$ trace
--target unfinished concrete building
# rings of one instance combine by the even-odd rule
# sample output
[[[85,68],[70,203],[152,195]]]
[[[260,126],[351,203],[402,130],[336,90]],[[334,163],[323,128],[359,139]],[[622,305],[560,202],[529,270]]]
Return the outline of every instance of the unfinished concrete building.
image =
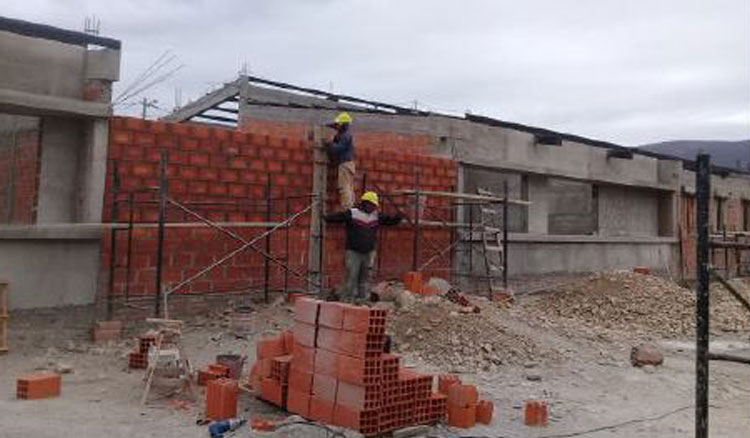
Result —
[[[0,17],[0,157],[0,275],[11,284],[10,308],[43,307],[74,304],[89,304],[94,301],[98,288],[102,233],[101,228],[109,130],[111,86],[119,77],[120,41],[17,20]]]
[[[0,57],[4,73],[0,79],[0,167],[0,275],[11,283],[10,306],[15,309],[106,303],[109,316],[119,308],[161,312],[167,307],[166,297],[228,296],[258,292],[308,290],[336,287],[341,282],[344,236],[340,227],[322,227],[318,202],[327,193],[327,211],[336,208],[335,185],[315,163],[323,133],[318,128],[343,109],[354,114],[360,173],[356,189],[373,188],[390,197],[386,209],[402,209],[417,221],[383,233],[375,269],[379,278],[398,278],[406,271],[417,269],[474,288],[467,279],[484,275],[478,238],[465,227],[480,220],[478,208],[445,197],[414,201],[408,190],[476,194],[479,188],[501,196],[507,183],[508,197],[519,201],[508,205],[507,273],[512,277],[647,266],[675,277],[692,277],[694,232],[693,173],[691,163],[589,139],[473,115],[454,117],[243,76],[157,122],[111,116],[111,83],[119,78],[119,41],[14,20],[0,19]],[[745,174],[715,168],[713,221],[715,231],[750,231],[750,178]],[[733,255],[714,259],[729,270],[740,269],[746,261]]]
[[[458,192],[473,193],[480,187],[500,194],[506,180],[512,197],[530,201],[529,207],[512,206],[509,219],[510,237],[509,271],[511,275],[529,275],[564,272],[582,272],[648,266],[676,277],[691,277],[694,266],[694,166],[692,162],[577,136],[470,114],[460,117],[438,114],[251,77],[240,78],[176,111],[165,119],[176,121],[223,124],[248,132],[260,130],[280,131],[300,125],[322,125],[330,122],[338,111],[349,111],[354,115],[358,141],[366,147],[388,142],[389,134],[420,135],[428,138],[421,152],[451,159],[459,164]],[[750,231],[750,175],[715,167],[712,231]],[[481,270],[481,263],[469,263],[468,254],[477,251],[462,251],[455,262],[459,271],[466,271],[471,264]],[[735,268],[743,262],[732,257],[714,262]],[[469,209],[459,208],[458,216],[463,223],[469,222]]]

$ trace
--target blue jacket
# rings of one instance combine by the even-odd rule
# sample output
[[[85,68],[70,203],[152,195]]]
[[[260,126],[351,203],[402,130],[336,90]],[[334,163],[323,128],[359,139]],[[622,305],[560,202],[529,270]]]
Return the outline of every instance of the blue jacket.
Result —
[[[343,130],[345,131],[336,134],[331,145],[331,150],[336,157],[339,163],[351,161],[355,160],[354,149],[354,139],[352,135],[348,130]]]

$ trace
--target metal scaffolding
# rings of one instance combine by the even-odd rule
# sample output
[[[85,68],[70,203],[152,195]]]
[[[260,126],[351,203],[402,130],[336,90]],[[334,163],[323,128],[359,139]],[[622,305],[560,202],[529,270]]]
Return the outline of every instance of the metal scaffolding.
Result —
[[[697,266],[696,307],[696,381],[695,404],[695,438],[709,438],[709,360],[727,361],[750,364],[750,358],[725,354],[712,353],[709,348],[710,342],[709,324],[710,320],[709,303],[711,278],[715,279],[725,289],[750,313],[750,301],[727,281],[711,263],[716,260],[716,252],[724,251],[725,274],[730,275],[729,250],[733,249],[737,255],[737,276],[741,275],[743,266],[741,252],[750,250],[750,243],[729,240],[726,230],[720,235],[709,235],[709,213],[711,193],[711,163],[709,155],[699,154],[697,158],[696,183],[697,221],[697,233],[696,262]],[[734,237],[737,238],[746,233],[736,233]]]

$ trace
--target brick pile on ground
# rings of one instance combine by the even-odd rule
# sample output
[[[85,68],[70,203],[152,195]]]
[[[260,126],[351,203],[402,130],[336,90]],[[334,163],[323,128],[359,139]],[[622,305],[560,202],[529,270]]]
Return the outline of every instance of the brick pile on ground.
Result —
[[[400,355],[385,352],[386,310],[301,298],[295,302],[295,324],[291,332],[285,332],[276,337],[262,340],[257,344],[258,361],[251,372],[250,383],[259,392],[260,398],[309,419],[355,430],[367,436],[375,436],[410,426],[435,423],[444,420],[449,412],[449,395],[433,391],[434,376],[403,368]],[[466,424],[465,412],[476,410],[477,400],[464,397],[453,404],[463,410],[459,414]],[[466,384],[464,390],[476,396],[476,388]],[[465,394],[460,391],[454,398]]]
[[[148,366],[148,355],[150,346],[155,344],[158,336],[154,333],[146,333],[138,337],[137,348],[128,355],[129,368],[134,369],[146,369]]]
[[[572,329],[583,328],[607,331],[618,337],[648,338],[653,337],[677,337],[695,333],[695,291],[683,288],[671,281],[657,276],[640,274],[627,271],[614,271],[595,274],[532,300],[515,309],[545,327]],[[720,286],[714,285],[711,289],[711,330],[730,332],[750,330],[750,322],[744,309]],[[747,289],[747,285],[736,281],[737,286]]]
[[[502,310],[485,299],[477,297],[469,297],[473,305],[479,307],[480,313],[464,313],[470,308],[463,308],[441,297],[433,296],[419,299],[414,305],[395,312],[390,326],[396,348],[443,370],[454,372],[473,372],[479,370],[492,370],[502,364],[523,364],[532,361],[556,360],[559,356],[558,352],[541,346],[532,339],[515,331],[506,325]]]

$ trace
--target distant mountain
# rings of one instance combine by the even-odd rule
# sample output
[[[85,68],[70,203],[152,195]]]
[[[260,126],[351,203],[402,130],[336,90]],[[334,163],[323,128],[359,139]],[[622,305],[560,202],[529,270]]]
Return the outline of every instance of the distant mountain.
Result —
[[[702,151],[711,155],[712,164],[746,171],[750,171],[750,140],[736,141],[710,141],[688,140],[682,140],[678,141],[669,141],[638,146],[640,149],[690,160],[694,160],[697,154]]]

